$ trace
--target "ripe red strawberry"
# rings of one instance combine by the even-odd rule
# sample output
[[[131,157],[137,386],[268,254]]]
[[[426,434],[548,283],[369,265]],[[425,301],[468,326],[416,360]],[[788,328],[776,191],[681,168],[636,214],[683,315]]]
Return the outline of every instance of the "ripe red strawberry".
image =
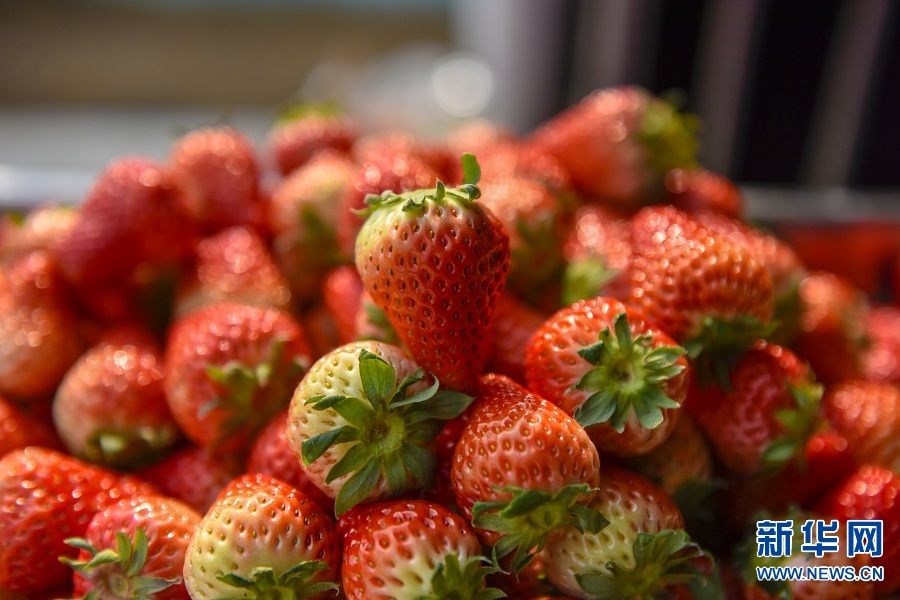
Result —
[[[189,214],[206,232],[213,232],[226,227],[259,224],[262,219],[262,198],[260,192],[260,177],[255,148],[252,141],[243,133],[226,125],[193,130],[182,137],[174,144],[169,159],[174,174],[186,191]]]
[[[555,155],[569,172],[574,186],[587,195],[626,209],[632,209],[661,197],[663,193],[663,178],[672,168],[693,168],[696,163],[697,140],[694,133],[695,125],[692,118],[680,114],[669,104],[636,87],[623,87],[597,91],[548,121],[535,132],[532,139],[535,144]]]
[[[186,436],[195,444],[206,447],[224,445],[228,448],[246,448],[256,433],[276,413],[288,404],[290,396],[311,356],[311,351],[301,326],[285,312],[230,303],[215,303],[188,315],[175,323],[170,331],[165,357],[165,391],[170,410]]]
[[[56,449],[62,449],[62,444],[53,428],[26,412],[6,398],[0,397],[0,457],[15,449],[31,446],[39,446]]]
[[[900,306],[885,306],[873,307],[868,313],[865,320],[865,336],[868,341],[868,345],[863,352],[862,361],[862,370],[865,379],[872,381],[888,381],[900,385]]]
[[[520,383],[525,384],[526,356],[526,349],[533,336],[544,323],[546,316],[505,292],[500,298],[490,325],[490,334],[493,341],[493,346],[485,371],[508,376]]]
[[[510,264],[509,237],[496,217],[475,201],[480,193],[475,185],[479,178],[477,161],[471,155],[463,156],[467,184],[460,188],[425,190],[398,195],[389,192],[377,198],[372,197],[367,220],[359,234],[356,245],[356,264],[364,285],[374,301],[387,315],[389,321],[410,353],[447,388],[472,392],[487,360],[490,347],[488,328],[491,316],[504,287]]]
[[[45,205],[33,209],[20,219],[7,212],[0,221],[0,257],[5,262],[10,262],[36,250],[52,252],[59,240],[68,236],[78,219],[78,212],[67,206]]]
[[[74,364],[58,388],[53,404],[53,415],[56,428],[70,453],[90,462],[117,468],[134,468],[145,465],[164,454],[180,437],[178,426],[169,410],[164,391],[162,355],[156,343],[149,334],[139,329],[127,328],[109,332]]]
[[[823,414],[834,429],[848,440],[851,452],[859,464],[870,464],[882,466],[900,473],[900,387],[887,382],[853,381],[828,387],[822,402]]]
[[[32,593],[53,590],[68,585],[72,578],[71,569],[58,561],[58,556],[74,557],[77,552],[63,541],[70,537],[83,535],[92,516],[107,505],[138,494],[153,493],[153,489],[148,485],[39,446],[10,451],[0,459],[0,530],[4,531],[0,546],[0,589]]]
[[[332,153],[322,153],[281,181],[272,192],[268,212],[269,225],[274,236],[273,251],[291,284],[296,300],[306,303],[318,296],[323,278],[330,269],[349,260],[338,248],[337,231],[342,199],[349,189],[354,167],[345,156]]]
[[[584,206],[576,213],[573,226],[563,248],[563,257],[566,265],[563,279],[562,300],[563,305],[569,305],[579,300],[599,296],[626,298],[630,292],[628,269],[633,257],[630,224],[607,210],[597,206]]]
[[[349,256],[353,255],[357,235],[366,219],[357,212],[366,208],[365,198],[370,194],[380,194],[386,191],[410,191],[434,185],[438,178],[438,173],[425,160],[406,149],[386,147],[379,150],[363,152],[363,157],[357,159],[359,166],[351,179],[351,184],[341,201],[337,231],[340,249]]]
[[[194,446],[188,446],[175,451],[155,464],[138,472],[138,475],[158,489],[160,493],[184,502],[201,514],[205,513],[225,487],[243,472],[237,457]]]
[[[869,307],[865,296],[847,280],[834,274],[825,272],[814,272],[801,281],[799,288],[800,311],[798,335],[792,346],[798,354],[809,363],[818,378],[825,383],[837,383],[860,377],[861,372],[861,361],[865,344],[864,327]]]
[[[67,540],[67,544],[81,550],[76,558],[63,560],[75,570],[75,592],[77,597],[94,597],[112,600],[150,597],[160,600],[190,600],[187,591],[181,581],[185,555],[190,540],[201,517],[194,509],[178,501],[163,496],[143,495],[118,502],[96,513],[91,520],[83,537]],[[95,560],[102,552],[104,556],[102,562]]]
[[[883,556],[872,558],[872,565],[884,566],[884,581],[875,583],[875,591],[880,594],[888,594],[900,589],[900,572],[895,568],[900,561],[900,476],[895,472],[873,465],[863,465],[850,477],[829,494],[819,505],[820,512],[829,518],[835,518],[845,522],[849,520],[883,520]]]
[[[598,532],[579,531],[571,526],[548,543],[543,558],[548,579],[562,592],[577,598],[650,598],[670,585],[680,583],[693,574],[692,562],[700,559],[702,554],[683,529],[683,519],[678,509],[665,493],[639,475],[617,468],[606,468],[599,484],[599,491],[588,506],[607,517],[610,525]]]
[[[356,322],[363,292],[362,282],[354,266],[346,265],[334,269],[327,275],[322,283],[322,298],[325,308],[336,324],[340,344],[348,344],[358,339]]]
[[[402,345],[399,337],[389,321],[387,316],[383,310],[375,304],[368,292],[362,291],[356,313],[355,323],[356,339],[380,341],[394,345]]]
[[[184,566],[184,582],[192,600],[209,600],[234,597],[305,598],[319,600],[334,595],[341,552],[339,538],[329,517],[306,495],[283,482],[261,474],[248,474],[237,479],[227,486],[196,528],[187,551]]]
[[[727,176],[700,168],[693,169],[674,169],[668,172],[665,177],[666,196],[665,201],[690,214],[710,212],[740,219],[744,217],[744,198],[738,187]]]
[[[820,422],[818,414],[822,388],[815,383],[808,366],[787,348],[760,341],[754,348],[742,354],[730,371],[726,388],[715,385],[693,387],[688,407],[707,436],[717,456],[729,468],[744,475],[777,470],[801,456],[807,440],[816,430]]]
[[[318,152],[329,149],[341,152],[349,152],[356,137],[355,126],[350,118],[326,106],[300,106],[290,108],[278,121],[268,135],[268,143],[280,173],[285,176],[304,165]]]
[[[555,193],[564,193],[568,191],[569,175],[563,164],[553,155],[535,144],[522,141],[502,140],[480,151],[475,148],[459,151],[456,155],[466,152],[480,156],[485,182],[508,177],[523,178],[542,183]]]
[[[323,304],[316,304],[304,311],[301,322],[308,336],[312,350],[312,358],[317,359],[328,352],[341,345],[337,324],[334,319]]]
[[[301,467],[300,460],[288,443],[286,434],[289,412],[286,408],[274,416],[255,440],[250,450],[246,469],[247,473],[261,473],[283,481],[307,495],[326,512],[334,514],[334,501],[320,490],[309,478]]]
[[[147,158],[130,157],[114,161],[100,174],[79,208],[77,221],[59,241],[56,251],[60,269],[67,280],[80,287],[127,278],[137,266],[145,262],[155,263],[177,261],[186,257],[194,247],[193,228],[187,218],[185,192],[174,175],[167,167]]]
[[[13,397],[31,398],[52,392],[81,352],[81,346],[74,318],[55,270],[55,266],[46,253],[38,251],[24,256],[7,269],[0,270],[0,393]]]
[[[230,301],[265,308],[289,309],[291,296],[288,283],[276,265],[263,240],[254,230],[244,227],[234,227],[222,231],[215,235],[205,239],[198,245],[195,271],[187,281],[182,282],[176,298],[175,312],[177,316],[182,316],[204,306],[218,302]]]
[[[518,572],[528,563],[532,551],[541,549],[560,528],[571,525],[595,531],[603,526],[603,519],[580,506],[601,479],[597,451],[582,427],[558,407],[535,395],[506,377],[492,374],[481,377],[478,393],[454,454],[451,478],[458,508],[479,529],[478,533],[494,548],[495,559],[515,552],[511,567]]]
[[[289,444],[298,457],[302,457],[304,470],[313,483],[335,500],[335,512],[339,516],[356,504],[403,493],[410,489],[429,488],[434,477],[435,461],[433,451],[434,441],[446,421],[457,417],[472,399],[456,392],[438,391],[438,381],[426,382],[423,371],[396,346],[371,341],[353,343],[336,349],[319,359],[296,389],[291,405],[287,431]]]
[[[689,376],[684,349],[655,327],[639,312],[609,298],[591,298],[560,310],[544,323],[527,348],[526,375],[529,389],[557,405],[584,426],[599,450],[622,456],[633,456],[643,454],[662,444],[675,427],[688,388]]]
[[[348,600],[414,600],[422,598],[469,598],[473,600],[494,600],[504,596],[499,590],[484,587],[484,578],[495,569],[485,566],[478,539],[464,520],[439,504],[417,500],[396,500],[358,506],[342,516],[338,525],[344,546],[341,573],[344,592]]]

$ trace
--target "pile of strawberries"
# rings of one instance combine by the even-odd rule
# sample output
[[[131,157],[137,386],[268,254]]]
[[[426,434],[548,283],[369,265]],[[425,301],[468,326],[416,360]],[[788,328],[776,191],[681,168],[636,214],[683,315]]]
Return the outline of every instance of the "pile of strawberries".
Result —
[[[873,598],[900,590],[900,308],[875,305],[838,274],[808,271],[789,245],[744,220],[741,192],[726,178],[696,166],[696,122],[640,88],[597,91],[522,139],[489,123],[468,123],[438,143],[399,133],[360,136],[347,116],[310,110],[274,126],[265,148],[256,148],[242,132],[223,126],[195,130],[176,141],[166,162],[131,156],[108,165],[77,209],[49,205],[4,222],[0,239],[0,580],[1,598],[458,600],[600,598]],[[798,529],[790,552],[765,564],[884,566],[883,582],[760,582],[756,577],[758,520],[791,519]],[[883,554],[801,553],[799,527],[806,519],[883,521]]]

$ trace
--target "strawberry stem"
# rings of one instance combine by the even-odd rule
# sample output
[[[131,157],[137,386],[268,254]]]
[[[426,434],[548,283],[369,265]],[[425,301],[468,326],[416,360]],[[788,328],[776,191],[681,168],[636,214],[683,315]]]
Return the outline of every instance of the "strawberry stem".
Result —
[[[807,381],[803,381],[796,385],[789,385],[789,391],[795,403],[795,408],[776,410],[776,417],[784,429],[784,434],[779,438],[771,442],[765,449],[762,456],[763,467],[762,474],[768,476],[775,474],[793,460],[796,460],[801,471],[805,469],[805,447],[808,440],[817,430],[819,423],[819,406],[823,391],[823,386]]]

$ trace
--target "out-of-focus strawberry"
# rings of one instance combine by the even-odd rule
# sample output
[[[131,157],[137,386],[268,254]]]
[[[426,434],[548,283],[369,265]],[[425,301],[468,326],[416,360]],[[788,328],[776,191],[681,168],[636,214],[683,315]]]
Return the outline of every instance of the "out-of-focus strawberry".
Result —
[[[820,512],[830,518],[837,518],[845,524],[849,520],[882,520],[883,552],[882,556],[872,558],[872,565],[884,567],[884,580],[874,583],[876,592],[880,594],[889,594],[900,589],[900,574],[896,567],[900,562],[900,476],[895,472],[875,465],[863,465],[851,476],[831,492],[820,504],[818,508]]]
[[[486,372],[505,375],[522,384],[526,382],[526,350],[533,337],[546,320],[546,316],[522,302],[511,294],[505,293],[501,296],[490,324],[489,332],[493,341],[492,350],[486,366]]]
[[[226,485],[242,473],[242,467],[236,457],[194,446],[188,446],[177,450],[153,465],[138,472],[139,476],[155,487],[164,495],[181,500],[202,514],[206,512]]]
[[[112,503],[134,495],[155,493],[149,485],[88,464],[58,452],[38,447],[12,450],[0,459],[0,529],[3,533],[0,549],[0,590],[34,593],[49,591],[69,585],[72,579],[71,569],[57,560],[60,556],[75,557],[77,550],[65,545],[66,538],[83,536],[93,515]]]
[[[81,289],[81,294],[89,294],[91,285],[127,279],[138,265],[145,262],[162,263],[178,261],[188,256],[193,249],[195,238],[192,224],[188,218],[186,193],[175,175],[169,168],[150,159],[139,157],[130,157],[114,161],[99,175],[79,208],[76,221],[56,246],[56,255],[60,270],[67,280]]]
[[[666,174],[664,181],[667,193],[665,201],[691,214],[710,212],[740,219],[744,217],[744,200],[741,191],[730,179],[721,174],[712,172],[702,168],[693,169],[673,169]]]
[[[851,381],[829,387],[822,402],[823,412],[833,428],[848,440],[851,452],[859,464],[872,464],[881,466],[900,473],[900,386],[887,382]]]
[[[296,300],[305,303],[315,298],[321,292],[321,281],[329,270],[349,260],[349,255],[344,256],[338,248],[337,231],[342,199],[348,190],[355,169],[346,157],[331,152],[319,154],[279,183],[272,192],[269,207],[269,225],[274,236],[273,251],[290,284]]]
[[[829,384],[857,378],[861,375],[862,354],[865,346],[865,322],[869,307],[866,296],[848,281],[832,273],[814,272],[802,280],[799,287],[800,311],[799,332],[792,346],[799,356],[808,362],[820,380]]]
[[[320,490],[310,479],[302,469],[300,458],[291,448],[287,441],[286,433],[288,418],[288,409],[275,415],[261,432],[252,445],[247,463],[247,472],[265,474],[285,482],[307,495],[329,514],[334,513],[334,501]]]
[[[158,600],[190,600],[187,591],[181,581],[185,555],[190,539],[201,517],[194,509],[176,500],[159,495],[139,495],[106,507],[93,516],[83,537],[67,540],[67,544],[81,550],[76,558],[64,560],[75,570],[75,591],[77,597],[115,600],[148,597]],[[95,558],[102,553],[106,555],[102,560]]]
[[[509,177],[522,178],[541,183],[555,193],[562,193],[566,191],[569,181],[568,172],[559,160],[552,154],[536,144],[511,140],[499,141],[493,144],[480,149],[463,150],[458,155],[465,152],[477,155],[482,166],[483,175],[485,183]]]
[[[600,450],[621,456],[634,456],[646,453],[663,443],[675,427],[687,392],[690,376],[684,350],[667,335],[653,326],[643,314],[610,298],[591,298],[562,309],[548,319],[530,342],[526,354],[526,378],[529,389],[557,405],[586,428],[591,438]]]
[[[162,354],[156,343],[148,333],[135,329],[120,329],[109,333],[79,359],[68,372],[57,390],[53,405],[54,424],[69,452],[87,461],[116,468],[134,468],[147,464],[167,451],[180,437],[179,429],[169,410],[164,392]]]
[[[448,146],[441,142],[415,136],[409,132],[399,131],[390,131],[360,138],[353,146],[351,154],[356,163],[361,164],[371,161],[377,161],[385,157],[393,157],[405,155],[415,157],[431,168],[439,179],[450,185],[454,185],[460,183],[463,176],[458,159],[459,154],[452,152]]]
[[[182,137],[173,146],[169,159],[174,175],[185,189],[189,214],[205,232],[214,232],[220,229],[233,226],[257,226],[262,222],[263,212],[259,167],[253,142],[243,133],[226,125],[193,130]]]
[[[195,271],[190,278],[182,283],[176,297],[175,316],[183,316],[202,307],[218,302],[228,301],[266,308],[289,309],[291,296],[287,281],[276,265],[263,240],[253,229],[234,226],[204,240],[198,245]]]
[[[24,411],[6,398],[0,397],[0,456],[16,449],[31,446],[40,446],[55,449],[62,449],[62,444],[53,428]]]
[[[36,251],[21,258],[8,268],[0,271],[0,393],[13,397],[29,398],[51,393],[81,352],[81,343],[78,337],[76,323],[51,259],[45,252]]]
[[[868,313],[865,320],[865,336],[869,345],[864,349],[862,359],[862,368],[864,379],[872,381],[887,381],[900,385],[900,306],[885,306],[873,307]]]
[[[563,305],[569,305],[579,300],[600,296],[622,299],[628,297],[630,291],[629,268],[633,255],[630,224],[605,208],[596,206],[584,206],[577,211],[572,228],[563,248],[563,256],[565,263],[561,301]]]
[[[268,134],[268,143],[280,173],[285,176],[308,162],[317,152],[328,149],[346,153],[349,152],[356,138],[356,128],[349,117],[330,107],[301,105],[296,107],[292,107],[284,113]]]
[[[303,329],[288,313],[231,303],[218,303],[209,305],[178,320],[170,331],[165,353],[165,391],[170,410],[188,439],[200,446],[213,446],[235,450],[245,449],[270,418],[288,404],[292,393],[311,359],[311,351]]]
[[[339,344],[351,343],[359,338],[357,331],[357,314],[360,307],[363,290],[363,285],[355,266],[346,265],[334,269],[327,275],[322,283],[322,299],[326,310],[333,320],[337,328]]]
[[[597,91],[542,125],[533,135],[533,142],[556,156],[570,173],[573,185],[582,192],[603,202],[629,210],[663,197],[663,178],[672,168],[693,168],[696,163],[697,142],[694,131],[696,127],[692,118],[679,113],[669,104],[636,87],[622,87]]]
[[[394,345],[401,345],[402,342],[390,322],[384,310],[377,305],[367,291],[363,291],[360,297],[355,320],[356,339],[380,341]]]
[[[59,240],[68,236],[78,219],[78,212],[67,206],[45,205],[31,210],[20,219],[9,213],[5,214],[0,221],[0,258],[6,263],[34,251],[39,250],[52,252]]]
[[[478,156],[491,151],[494,147],[515,144],[517,140],[516,135],[513,131],[488,120],[480,119],[473,119],[463,123],[450,132],[447,138],[447,144],[456,157],[464,153],[471,153]]]

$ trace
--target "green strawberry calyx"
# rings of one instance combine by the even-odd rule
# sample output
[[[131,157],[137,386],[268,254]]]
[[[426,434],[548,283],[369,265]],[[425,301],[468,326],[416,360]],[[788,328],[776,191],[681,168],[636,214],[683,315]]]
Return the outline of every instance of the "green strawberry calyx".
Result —
[[[94,587],[83,597],[87,600],[149,600],[154,598],[157,593],[181,582],[180,578],[170,580],[156,577],[141,576],[148,555],[148,542],[145,532],[138,528],[132,540],[123,532],[115,532],[116,548],[99,550],[82,538],[70,538],[65,540],[66,545],[88,552],[90,560],[79,560],[61,556],[60,561],[70,566],[74,571],[92,583]]]
[[[563,305],[568,306],[580,300],[591,298],[601,295],[603,287],[619,275],[620,270],[609,267],[606,261],[600,257],[594,257],[567,263],[563,273],[561,300]]]
[[[286,384],[295,386],[308,366],[301,357],[287,362],[283,360],[285,340],[276,340],[273,345],[269,358],[254,367],[247,366],[237,361],[231,361],[222,366],[210,365],[206,368],[207,375],[222,391],[200,409],[199,415],[202,419],[215,410],[223,410],[227,415],[217,436],[218,442],[222,443],[245,429],[251,434],[261,428],[283,405],[282,400],[290,397],[290,390],[278,388]]]
[[[335,502],[335,511],[338,516],[368,497],[383,476],[392,495],[398,495],[408,490],[410,474],[420,487],[429,487],[433,481],[436,459],[429,446],[441,431],[445,421],[458,417],[473,400],[471,396],[448,390],[440,390],[437,377],[428,388],[409,395],[409,388],[425,379],[424,372],[420,369],[397,384],[395,368],[376,354],[364,349],[359,354],[359,370],[364,398],[345,395],[318,395],[305,401],[316,411],[333,410],[348,423],[302,442],[301,453],[304,464],[311,464],[335,444],[352,443],[344,455],[329,471],[325,481],[329,483],[342,476],[351,475],[341,487]]]
[[[116,430],[104,429],[96,431],[88,438],[84,451],[84,457],[91,462],[121,469],[135,469],[150,464],[165,454],[179,438],[179,431],[174,427],[160,426],[162,427],[139,427],[134,430]]]
[[[473,556],[462,562],[457,554],[452,552],[445,555],[442,563],[437,566],[432,576],[430,593],[415,598],[415,600],[495,600],[506,597],[505,593],[496,588],[485,587],[485,580],[487,576],[499,572],[497,568],[490,566],[489,560],[482,556]]]
[[[682,372],[686,366],[676,363],[686,352],[680,346],[667,346],[653,347],[652,336],[648,333],[633,337],[625,312],[615,316],[612,330],[608,327],[600,332],[599,341],[580,350],[578,354],[594,367],[583,375],[573,388],[592,393],[575,412],[574,417],[584,427],[606,423],[620,433],[624,430],[627,419],[633,410],[641,426],[651,430],[657,428],[664,420],[664,409],[679,408],[679,404],[664,392],[666,382]]]
[[[338,592],[339,588],[333,581],[315,581],[317,573],[329,569],[328,565],[321,561],[302,561],[278,575],[271,567],[260,566],[253,568],[248,578],[233,573],[229,573],[216,578],[221,582],[240,590],[241,594],[219,600],[238,600],[242,599],[269,600],[301,600],[315,597],[329,591]]]
[[[704,318],[695,334],[683,344],[689,358],[694,362],[698,380],[701,385],[717,385],[727,391],[731,389],[730,372],[741,356],[759,340],[770,339],[780,327],[780,323],[776,321],[764,323],[754,316],[744,315],[731,320],[724,320],[711,317]]]
[[[441,203],[449,201],[453,201],[464,204],[468,204],[480,198],[481,192],[477,185],[481,177],[480,167],[475,156],[466,152],[461,159],[462,168],[464,176],[464,182],[461,186],[448,188],[441,181],[437,181],[436,187],[432,189],[423,189],[400,194],[389,190],[379,194],[370,194],[365,197],[366,208],[357,213],[362,216],[367,216],[376,210],[385,207],[400,206],[401,210],[405,212],[422,211],[430,201]]]
[[[767,476],[774,474],[792,461],[796,461],[798,467],[801,471],[805,470],[805,449],[807,441],[816,431],[820,423],[819,414],[819,407],[823,392],[823,387],[808,380],[804,380],[795,385],[789,383],[788,388],[794,403],[794,407],[775,411],[775,415],[783,430],[783,435],[770,443],[764,450],[762,456],[762,475]]]
[[[655,175],[661,179],[673,168],[690,169],[697,167],[697,154],[699,147],[697,132],[699,122],[695,115],[680,112],[672,102],[657,98],[648,98],[647,106],[638,133],[638,139],[645,152],[646,164]]]
[[[576,581],[587,594],[599,598],[615,598],[624,600],[652,598],[668,586],[684,584],[705,576],[701,565],[706,566],[709,558],[696,543],[692,542],[684,530],[664,530],[657,534],[638,533],[632,546],[634,564],[631,568],[621,566],[615,561],[609,561],[604,566],[604,570],[575,575]]]
[[[593,492],[587,484],[571,484],[554,493],[536,489],[525,489],[509,485],[499,490],[513,496],[509,501],[487,502],[477,502],[472,509],[472,524],[482,529],[504,534],[493,547],[492,556],[495,565],[504,557],[514,552],[511,564],[511,571],[520,573],[545,546],[552,533],[572,526],[581,532],[598,533],[610,523],[597,511],[581,503]]]

